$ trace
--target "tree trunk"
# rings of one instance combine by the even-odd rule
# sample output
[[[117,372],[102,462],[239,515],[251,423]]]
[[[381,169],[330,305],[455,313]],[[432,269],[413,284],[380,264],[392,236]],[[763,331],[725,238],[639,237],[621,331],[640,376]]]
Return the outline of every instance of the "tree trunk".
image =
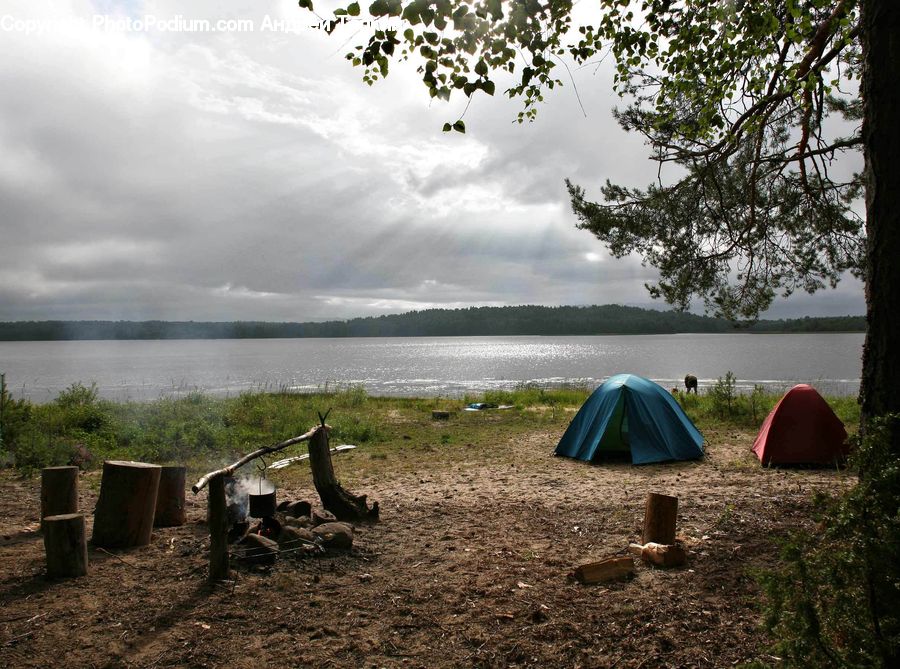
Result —
[[[42,469],[41,484],[41,524],[43,529],[44,517],[78,513],[78,476],[79,468],[74,466],[61,466],[59,467],[49,467]]]
[[[83,514],[74,514],[52,515],[44,518],[44,540],[48,577],[53,578],[74,577],[86,575],[88,570],[88,561],[85,534],[85,519]]]
[[[653,543],[670,545],[675,543],[675,535],[677,514],[678,498],[655,493],[649,493],[646,501],[642,540],[644,544]]]
[[[100,493],[95,512],[92,541],[95,545],[110,548],[115,547],[120,548],[146,545],[150,543],[161,471],[161,466],[144,463],[123,461],[105,461],[103,469]]]
[[[900,373],[900,348],[895,340],[900,330],[900,189],[900,61],[900,3],[895,0],[863,0],[861,17],[864,64],[862,87],[864,114],[862,130],[865,158],[867,251],[866,285],[867,329],[863,360],[861,395],[863,428],[871,418],[900,410],[900,394],[896,389]],[[900,430],[895,430],[891,440],[894,451],[900,454]]]
[[[336,480],[329,448],[327,428],[322,426],[316,429],[309,442],[309,458],[314,484],[325,509],[333,513],[337,519],[345,521],[368,521],[377,520],[379,512],[378,502],[373,503],[371,510],[366,503],[366,496],[356,496],[343,489]]]
[[[172,527],[184,525],[186,518],[185,503],[186,481],[186,466],[163,466],[161,470],[154,520],[154,527]]]
[[[208,523],[210,535],[209,580],[214,581],[228,579],[230,575],[229,558],[227,538],[228,527],[226,513],[225,476],[219,473],[208,480]]]

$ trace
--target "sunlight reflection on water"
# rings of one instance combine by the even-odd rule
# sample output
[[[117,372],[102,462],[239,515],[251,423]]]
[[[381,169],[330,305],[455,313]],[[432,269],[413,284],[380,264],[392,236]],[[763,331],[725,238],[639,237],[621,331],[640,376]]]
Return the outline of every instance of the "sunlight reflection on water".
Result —
[[[863,333],[760,335],[749,334],[540,337],[308,339],[48,342],[0,342],[0,367],[14,396],[47,402],[73,382],[96,383],[104,398],[142,400],[181,395],[198,390],[219,396],[249,391],[308,391],[360,384],[372,395],[456,397],[492,389],[511,389],[528,382],[544,387],[572,384],[594,387],[613,374],[626,371],[650,378],[668,388],[682,386],[685,373],[697,375],[702,389],[732,370],[742,391],[758,383],[777,393],[799,382],[811,382],[824,393],[849,395],[858,392]]]

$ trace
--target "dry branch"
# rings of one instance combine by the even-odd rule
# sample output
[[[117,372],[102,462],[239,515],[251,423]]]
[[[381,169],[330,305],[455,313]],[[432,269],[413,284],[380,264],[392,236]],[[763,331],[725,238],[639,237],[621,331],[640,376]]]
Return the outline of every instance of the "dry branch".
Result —
[[[243,457],[231,465],[222,469],[208,473],[199,479],[197,483],[192,486],[192,492],[196,494],[209,483],[211,479],[217,476],[231,476],[235,470],[247,463],[261,456],[282,450],[292,445],[309,440],[318,428],[313,428],[305,434],[283,441],[273,445],[261,448]]]

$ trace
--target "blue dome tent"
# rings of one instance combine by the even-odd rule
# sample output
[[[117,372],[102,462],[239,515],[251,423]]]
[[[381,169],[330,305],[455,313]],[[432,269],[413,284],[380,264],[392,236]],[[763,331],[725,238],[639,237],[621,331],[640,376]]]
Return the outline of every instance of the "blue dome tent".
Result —
[[[590,461],[597,459],[605,454],[630,453],[633,465],[676,460],[688,460],[703,457],[703,437],[669,392],[650,380],[632,374],[619,374],[610,378],[594,391],[575,416],[556,448],[555,454]]]

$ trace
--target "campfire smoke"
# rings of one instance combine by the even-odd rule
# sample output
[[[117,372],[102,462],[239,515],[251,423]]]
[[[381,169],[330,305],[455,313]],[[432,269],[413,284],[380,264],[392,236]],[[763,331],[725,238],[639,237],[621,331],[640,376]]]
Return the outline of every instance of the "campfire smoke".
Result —
[[[269,480],[256,477],[226,477],[225,484],[227,516],[228,523],[232,525],[246,521],[249,513],[249,494],[267,494],[275,491],[275,485]]]

